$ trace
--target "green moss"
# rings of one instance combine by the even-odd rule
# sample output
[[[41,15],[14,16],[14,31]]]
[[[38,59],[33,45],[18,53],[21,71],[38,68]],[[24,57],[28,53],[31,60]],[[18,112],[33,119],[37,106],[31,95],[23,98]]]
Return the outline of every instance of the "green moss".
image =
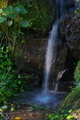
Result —
[[[80,87],[77,87],[73,89],[71,93],[68,94],[68,95],[63,102],[59,107],[60,110],[64,110],[75,109],[80,108]]]
[[[74,75],[74,77],[78,86],[80,86],[80,61],[79,61],[76,68]]]
[[[75,109],[80,108],[80,61],[79,61],[76,68],[74,75],[75,83],[73,83],[77,86],[74,88],[72,88],[72,93],[71,91],[60,106],[59,105],[60,110],[64,110],[67,109],[67,110],[71,109]]]

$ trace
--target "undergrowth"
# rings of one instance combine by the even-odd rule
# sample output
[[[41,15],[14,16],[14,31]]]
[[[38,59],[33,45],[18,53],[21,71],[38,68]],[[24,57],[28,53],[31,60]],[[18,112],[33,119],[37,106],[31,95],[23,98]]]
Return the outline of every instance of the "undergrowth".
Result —
[[[16,69],[15,71],[14,65],[15,65],[12,61],[9,54],[9,48],[5,46],[2,46],[0,49],[0,105],[10,100],[12,96],[15,96],[16,94],[25,90],[28,90],[28,86],[26,85],[26,81],[22,80],[20,75],[17,75],[16,73]],[[27,76],[27,80],[28,79],[32,76]]]

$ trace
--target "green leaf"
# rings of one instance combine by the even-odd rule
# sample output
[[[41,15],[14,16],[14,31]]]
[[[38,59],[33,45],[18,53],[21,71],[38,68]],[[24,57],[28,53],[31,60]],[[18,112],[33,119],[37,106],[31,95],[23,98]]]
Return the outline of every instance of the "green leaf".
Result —
[[[7,70],[10,71],[11,70],[11,66],[7,67]]]
[[[5,13],[9,13],[9,14],[13,13],[13,7],[11,6],[9,6],[3,9],[4,14]]]
[[[8,15],[9,18],[13,19],[18,15],[16,14],[12,14]]]
[[[3,9],[4,14],[5,13],[9,12],[9,11],[8,7],[4,8]]]
[[[33,6],[30,4],[28,4],[29,9],[31,7]]]
[[[2,11],[4,10],[0,9],[0,13],[4,12]]]
[[[2,23],[8,18],[5,17],[0,17],[0,23]]]
[[[24,8],[24,6],[22,5],[18,5],[19,8]]]
[[[4,69],[3,65],[0,65],[0,68]]]
[[[21,81],[18,81],[18,84],[21,84]]]
[[[9,97],[13,94],[12,93],[11,91],[8,91],[4,93],[7,95],[5,96]]]
[[[28,21],[24,20],[23,19],[20,23],[20,26],[23,27],[28,27],[29,25]]]
[[[5,105],[1,107],[4,109],[8,109],[8,107],[9,106]]]
[[[20,12],[18,13],[22,14],[26,14],[27,12],[27,10],[23,8],[20,8]]]
[[[9,21],[7,22],[8,26],[11,26],[13,23],[13,21]]]
[[[20,74],[19,76],[18,74],[18,78],[21,78]]]
[[[20,8],[19,7],[15,7],[13,10],[16,12],[19,12],[20,10]]]

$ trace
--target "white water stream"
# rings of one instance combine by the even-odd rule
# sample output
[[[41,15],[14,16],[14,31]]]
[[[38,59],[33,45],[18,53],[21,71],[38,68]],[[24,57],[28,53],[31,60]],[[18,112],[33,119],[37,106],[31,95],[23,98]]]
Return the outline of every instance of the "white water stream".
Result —
[[[56,42],[58,29],[58,25],[60,20],[60,18],[63,14],[64,10],[63,9],[63,0],[59,1],[61,0],[56,0],[57,8],[57,13],[56,11],[57,16],[56,14],[56,19],[53,25],[51,33],[49,37],[48,42],[46,56],[45,62],[44,77],[44,88],[43,89],[44,93],[47,93],[49,90],[49,86],[48,88],[50,74],[51,68],[52,60],[54,60],[56,47]],[[59,18],[57,17],[60,16]],[[61,8],[58,8],[59,7]]]
[[[57,19],[54,24],[50,35],[48,41],[47,51],[46,54],[45,67],[44,81],[44,92],[47,93],[48,92],[48,88],[49,78],[51,67],[52,59],[54,59],[55,53],[55,48],[56,50],[55,46],[57,34],[58,29],[59,19]]]

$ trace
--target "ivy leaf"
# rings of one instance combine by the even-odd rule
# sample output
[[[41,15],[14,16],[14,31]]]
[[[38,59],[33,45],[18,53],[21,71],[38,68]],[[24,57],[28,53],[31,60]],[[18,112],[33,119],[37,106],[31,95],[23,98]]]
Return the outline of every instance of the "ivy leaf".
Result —
[[[23,19],[20,23],[20,26],[23,27],[28,27],[29,25],[28,21],[24,20]]]
[[[5,17],[0,17],[0,23],[2,23],[8,18]]]
[[[9,21],[7,22],[8,26],[11,26],[13,23],[13,21]]]

